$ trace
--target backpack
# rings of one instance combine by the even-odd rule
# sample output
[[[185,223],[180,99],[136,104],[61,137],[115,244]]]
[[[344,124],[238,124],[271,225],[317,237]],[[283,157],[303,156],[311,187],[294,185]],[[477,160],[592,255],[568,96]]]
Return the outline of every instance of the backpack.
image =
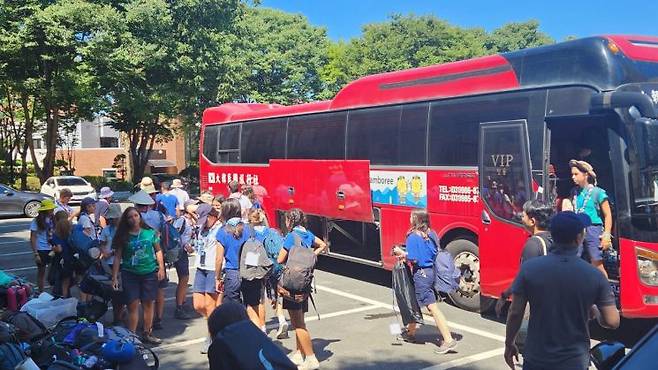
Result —
[[[268,255],[262,242],[257,239],[253,236],[252,236],[242,244],[240,255],[240,277],[245,280],[249,281],[266,278],[271,273],[273,264]]]
[[[279,283],[279,291],[282,295],[284,299],[298,303],[302,302],[308,298],[312,290],[313,272],[317,261],[317,257],[312,248],[308,248],[302,245],[301,238],[292,230],[295,244],[289,251],[286,264],[283,269]]]
[[[280,251],[283,246],[283,238],[279,232],[271,228],[267,228],[265,231],[265,236],[263,239],[263,246],[265,247],[265,251],[272,262],[272,275],[278,280],[283,270],[283,265],[276,261],[278,260]]]
[[[73,250],[75,259],[74,258],[73,269],[79,272],[85,272],[100,256],[99,241],[90,237],[84,233],[84,230],[81,224],[76,224],[73,228],[68,240],[69,244]]]
[[[208,354],[211,369],[289,370],[298,369],[287,356],[262,332],[248,320],[243,320],[228,325],[215,336],[209,349]]]
[[[29,342],[40,339],[48,334],[47,328],[38,320],[28,313],[20,311],[18,312],[12,312],[8,311],[3,315],[2,320],[13,325],[17,329],[16,336],[21,341]]]
[[[18,344],[10,342],[0,344],[0,370],[14,370],[18,364],[27,358],[26,355]]]
[[[437,238],[436,233],[432,232],[428,235],[429,238],[435,246],[437,251],[434,261],[434,273],[435,277],[434,282],[434,288],[435,292],[449,293],[453,293],[458,290],[460,285],[461,271],[455,267],[453,256],[447,251],[441,248],[439,242],[435,239]]]
[[[160,213],[161,223],[160,235],[161,247],[163,251],[165,263],[170,265],[178,261],[180,257],[182,249],[181,234],[177,228],[173,226],[172,222],[166,222],[162,213]]]

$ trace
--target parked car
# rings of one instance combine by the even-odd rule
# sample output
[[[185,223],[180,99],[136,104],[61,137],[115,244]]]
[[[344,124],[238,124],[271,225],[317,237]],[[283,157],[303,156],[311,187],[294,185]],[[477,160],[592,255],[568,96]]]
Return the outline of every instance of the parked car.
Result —
[[[80,203],[84,198],[89,197],[97,199],[96,191],[92,185],[89,182],[82,178],[77,176],[56,176],[48,179],[41,187],[41,193],[48,195],[58,200],[60,189],[67,188],[74,194],[70,202],[72,204]]]
[[[0,184],[0,215],[5,216],[17,216],[24,215],[28,217],[37,217],[41,200],[51,197],[44,194],[35,192],[21,191],[16,190],[7,185]]]

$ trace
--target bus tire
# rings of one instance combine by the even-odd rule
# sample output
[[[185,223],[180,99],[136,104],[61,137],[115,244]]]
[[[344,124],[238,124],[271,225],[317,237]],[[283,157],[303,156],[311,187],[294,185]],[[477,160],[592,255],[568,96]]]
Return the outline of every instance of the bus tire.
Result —
[[[472,241],[467,239],[456,239],[451,241],[447,244],[446,249],[453,257],[457,268],[461,270],[462,276],[460,283],[460,289],[453,293],[449,294],[450,299],[457,307],[474,312],[485,312],[491,309],[496,301],[480,295],[480,274],[479,265],[480,263],[478,246]]]

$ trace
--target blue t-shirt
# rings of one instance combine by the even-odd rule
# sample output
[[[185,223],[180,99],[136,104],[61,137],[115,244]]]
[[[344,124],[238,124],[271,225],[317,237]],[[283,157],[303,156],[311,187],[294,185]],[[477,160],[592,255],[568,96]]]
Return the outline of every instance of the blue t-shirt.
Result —
[[[216,240],[224,247],[225,269],[232,270],[239,270],[239,252],[242,245],[249,239],[252,234],[252,229],[245,224],[241,238],[236,239],[235,236],[226,232],[226,224],[217,232]]]
[[[304,228],[295,227],[292,232],[288,233],[285,238],[283,244],[283,248],[288,251],[295,246],[295,239],[293,233],[300,237],[302,246],[308,248],[313,248],[313,243],[315,239],[315,235],[311,231],[303,229]]]
[[[602,225],[603,223],[600,210],[601,208],[601,204],[609,198],[606,191],[600,188],[592,186],[588,186],[581,189],[580,188],[576,196],[575,207],[576,213],[584,213],[589,216],[593,225]]]
[[[61,256],[65,264],[69,264],[73,262],[74,254],[73,250],[67,240],[61,238],[54,234],[53,233],[52,240],[53,245],[60,246],[62,249]]]
[[[179,205],[178,199],[175,195],[166,193],[168,194],[158,194],[156,197],[156,201],[162,204],[166,211],[167,215],[172,217],[176,217],[176,211]]]
[[[430,238],[426,239],[414,232],[409,234],[406,241],[407,258],[415,263],[417,267],[423,268],[432,267],[437,253],[437,248],[434,242]],[[433,235],[429,237],[436,237]]]

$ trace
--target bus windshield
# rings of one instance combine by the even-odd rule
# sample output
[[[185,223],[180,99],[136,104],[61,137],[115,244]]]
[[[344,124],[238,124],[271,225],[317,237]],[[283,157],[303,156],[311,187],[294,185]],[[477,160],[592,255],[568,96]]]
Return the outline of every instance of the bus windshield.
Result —
[[[652,242],[658,241],[658,157],[653,148],[654,137],[653,129],[658,134],[658,129],[652,127],[652,131],[642,138],[644,142],[635,145],[635,160],[631,160],[630,173],[632,201],[631,207],[632,223],[642,234],[651,235],[647,241]],[[645,149],[637,147],[644,145]]]

